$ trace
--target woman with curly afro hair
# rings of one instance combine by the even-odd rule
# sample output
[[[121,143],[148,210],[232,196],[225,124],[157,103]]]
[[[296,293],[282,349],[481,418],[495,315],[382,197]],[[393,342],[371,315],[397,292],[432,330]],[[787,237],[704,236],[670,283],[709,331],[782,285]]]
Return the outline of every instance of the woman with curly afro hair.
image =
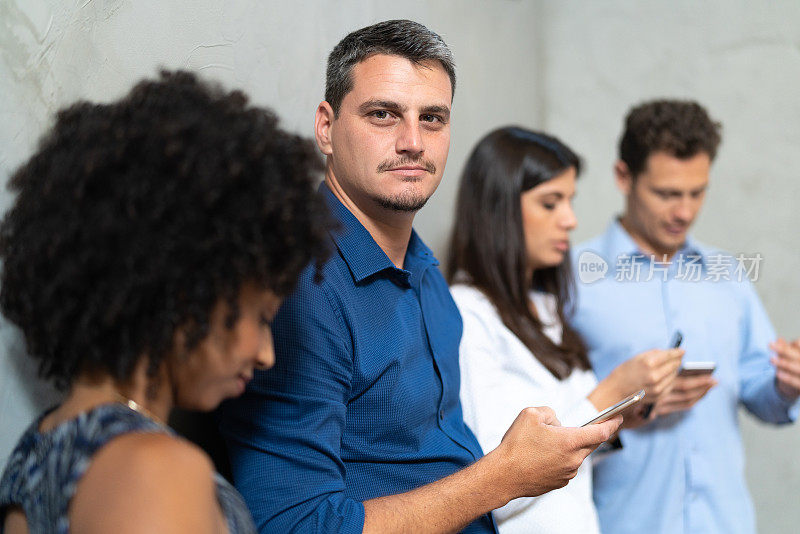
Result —
[[[40,374],[68,392],[63,403],[40,416],[23,436],[11,456],[0,483],[0,524],[7,532],[249,532],[254,529],[242,499],[213,471],[211,462],[199,448],[177,437],[164,423],[172,407],[211,411],[224,399],[241,394],[255,369],[269,368],[274,360],[269,321],[303,269],[319,267],[326,257],[327,209],[313,189],[320,165],[312,143],[279,129],[276,117],[266,109],[249,106],[245,95],[205,84],[186,72],[163,73],[158,80],[141,82],[124,98],[112,104],[78,103],[62,111],[36,153],[12,175],[9,187],[18,196],[0,226],[0,258],[3,263],[0,309],[22,331],[29,355],[40,360]]]

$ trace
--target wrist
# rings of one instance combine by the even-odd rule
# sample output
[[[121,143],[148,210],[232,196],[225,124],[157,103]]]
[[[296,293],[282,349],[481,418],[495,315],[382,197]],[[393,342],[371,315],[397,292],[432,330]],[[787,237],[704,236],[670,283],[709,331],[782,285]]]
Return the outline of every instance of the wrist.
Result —
[[[521,493],[514,481],[514,474],[518,471],[513,465],[502,443],[499,446],[485,455],[473,465],[480,470],[481,488],[491,500],[490,505],[492,510],[505,506],[510,501],[521,496]]]
[[[624,396],[619,378],[619,374],[618,369],[614,369],[606,378],[599,382],[595,389],[586,397],[594,406],[599,412],[621,400]]]
[[[800,393],[790,386],[788,386],[776,379],[776,389],[781,400],[787,403],[792,403],[796,401],[800,395]]]

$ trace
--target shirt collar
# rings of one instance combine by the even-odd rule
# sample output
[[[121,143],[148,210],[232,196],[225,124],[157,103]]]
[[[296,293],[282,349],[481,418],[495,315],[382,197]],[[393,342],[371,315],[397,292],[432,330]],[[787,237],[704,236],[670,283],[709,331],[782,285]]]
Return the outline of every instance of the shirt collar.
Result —
[[[644,256],[649,258],[650,254],[644,254],[625,228],[621,225],[619,217],[615,217],[610,224],[606,233],[606,237],[604,245],[607,257],[613,261],[622,256]],[[688,234],[685,242],[675,255],[692,256],[700,256],[701,262],[705,263],[708,252],[705,248],[697,242]]]
[[[330,234],[343,259],[347,263],[356,284],[378,273],[385,271],[394,272],[399,279],[408,284],[413,272],[420,266],[420,273],[426,266],[439,264],[429,248],[421,240],[415,230],[412,230],[404,262],[405,269],[400,269],[395,266],[363,225],[323,182],[318,189],[325,199],[333,216],[340,224],[339,228],[332,230]]]

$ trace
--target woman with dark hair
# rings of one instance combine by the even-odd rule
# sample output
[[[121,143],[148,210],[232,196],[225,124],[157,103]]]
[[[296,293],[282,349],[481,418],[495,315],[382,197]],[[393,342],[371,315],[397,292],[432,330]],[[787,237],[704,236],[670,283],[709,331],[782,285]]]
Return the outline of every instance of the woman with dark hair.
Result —
[[[11,176],[10,188],[18,197],[0,225],[0,255],[3,265],[0,305],[5,316],[22,330],[29,355],[40,360],[40,374],[68,392],[63,402],[35,420],[12,453],[0,482],[0,528],[7,534],[26,532],[254,532],[254,526],[241,497],[214,470],[202,450],[176,436],[164,423],[172,407],[211,411],[225,398],[240,395],[256,369],[269,368],[274,360],[269,324],[281,301],[309,262],[321,263],[326,255],[327,210],[313,189],[319,165],[312,143],[281,130],[270,110],[249,106],[245,95],[202,83],[189,73],[177,72],[139,83],[126,97],[112,104],[78,103],[58,113],[54,127],[42,140],[37,152]]]
[[[677,372],[683,351],[654,350],[634,356],[598,383],[591,369],[584,343],[564,319],[568,315],[573,282],[569,261],[569,235],[577,223],[571,204],[582,162],[571,150],[553,136],[508,126],[490,133],[477,144],[467,161],[458,192],[454,230],[451,239],[447,275],[464,323],[460,348],[461,396],[465,419],[486,452],[500,444],[506,428],[523,407],[539,405],[550,405],[563,425],[575,426],[641,388],[652,401],[668,389]],[[599,533],[591,492],[591,465],[584,464],[570,485],[537,498],[519,499],[494,512],[501,532]]]

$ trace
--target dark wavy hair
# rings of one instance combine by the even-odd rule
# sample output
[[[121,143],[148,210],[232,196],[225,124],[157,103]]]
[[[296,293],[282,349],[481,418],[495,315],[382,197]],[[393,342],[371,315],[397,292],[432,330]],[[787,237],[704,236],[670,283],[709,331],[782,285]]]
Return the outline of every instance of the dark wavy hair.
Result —
[[[528,263],[522,223],[521,194],[573,167],[578,174],[581,169],[581,161],[575,153],[555,137],[517,127],[504,127],[489,133],[474,148],[464,168],[457,196],[454,227],[450,241],[446,275],[450,284],[462,279],[483,292],[495,306],[502,321],[552,374],[560,379],[567,377],[574,368],[591,369],[586,348],[580,337],[569,325],[565,318],[571,311],[574,283],[568,254],[559,266],[534,270],[532,281],[527,278]],[[562,344],[556,345],[543,333],[543,324],[530,310],[529,292],[532,288],[555,295],[557,314],[563,326]]]
[[[129,378],[142,355],[148,356],[151,376],[173,347],[176,328],[186,328],[187,351],[208,335],[210,311],[221,298],[230,305],[229,328],[238,318],[237,300],[242,284],[252,283],[281,295],[291,291],[301,270],[313,260],[319,266],[327,255],[328,211],[315,189],[321,164],[312,143],[280,129],[275,115],[269,110],[248,105],[248,98],[239,91],[227,92],[186,72],[162,72],[159,79],[141,81],[125,98],[110,104],[80,102],[58,112],[54,127],[44,136],[36,153],[12,175],[8,188],[18,196],[0,225],[0,258],[3,262],[0,308],[22,330],[29,354],[40,360],[40,374],[64,390],[80,373],[107,373],[121,382]]]
[[[721,123],[712,121],[705,109],[698,102],[678,100],[655,100],[640,104],[630,110],[625,119],[625,127],[619,143],[619,159],[625,162],[634,179],[644,170],[648,157],[653,153],[662,151],[679,159],[688,159],[705,152],[713,162],[721,139]]]

